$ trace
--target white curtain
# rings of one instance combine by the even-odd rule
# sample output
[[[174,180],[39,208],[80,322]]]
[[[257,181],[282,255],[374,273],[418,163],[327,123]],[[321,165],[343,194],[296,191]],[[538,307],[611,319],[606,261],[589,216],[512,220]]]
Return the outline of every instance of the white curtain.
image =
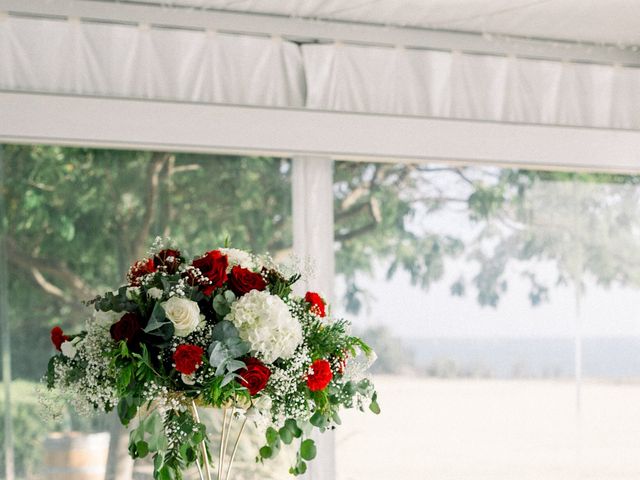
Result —
[[[307,85],[307,107],[321,109],[516,122],[638,129],[640,125],[640,69],[606,65],[584,64],[447,52],[334,44],[330,45],[306,45],[302,46]]]
[[[30,91],[201,102],[303,108],[498,121],[635,129],[640,129],[640,69],[609,65],[582,64],[451,52],[336,44],[299,46],[284,40],[208,32],[28,18],[0,17],[0,90]]]
[[[295,44],[275,39],[219,34],[211,32],[151,28],[72,21],[40,20],[8,17],[0,21],[0,88],[7,90],[33,91],[189,101],[276,106],[304,106],[304,79],[300,51]]]

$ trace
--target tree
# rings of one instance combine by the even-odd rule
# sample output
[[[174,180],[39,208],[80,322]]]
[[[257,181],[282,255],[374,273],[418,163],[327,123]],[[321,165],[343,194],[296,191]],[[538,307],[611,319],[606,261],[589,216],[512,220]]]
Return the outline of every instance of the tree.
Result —
[[[85,313],[79,301],[122,282],[129,263],[142,256],[156,235],[168,235],[191,248],[190,256],[229,239],[234,246],[285,256],[291,249],[290,161],[281,159],[32,146],[6,146],[5,155],[6,238],[10,268],[9,292],[15,340],[14,359],[18,376],[36,377],[49,350],[47,330],[55,322],[71,328],[81,322]],[[603,186],[623,183],[630,186],[624,205],[634,211],[636,177],[558,173],[488,168],[463,168],[420,165],[335,162],[335,236],[338,273],[347,279],[346,307],[355,311],[366,301],[362,276],[383,265],[390,279],[399,271],[407,271],[413,283],[426,288],[443,277],[448,259],[465,254],[479,266],[476,275],[465,274],[451,287],[454,294],[463,294],[472,286],[481,305],[496,305],[506,286],[506,265],[521,264],[531,283],[531,301],[543,301],[549,288],[524,267],[527,260],[544,259],[556,262],[565,279],[567,270],[557,238],[536,232],[531,219],[550,204],[540,186],[576,182]],[[631,239],[625,236],[637,217],[607,216],[614,188],[602,190],[590,205],[592,217],[614,222],[619,239],[606,260],[594,243],[586,268],[603,283],[612,281],[637,282],[629,257],[614,258]],[[466,228],[448,229],[434,221],[445,212],[456,214]],[[29,331],[31,335],[15,335],[19,331]]]

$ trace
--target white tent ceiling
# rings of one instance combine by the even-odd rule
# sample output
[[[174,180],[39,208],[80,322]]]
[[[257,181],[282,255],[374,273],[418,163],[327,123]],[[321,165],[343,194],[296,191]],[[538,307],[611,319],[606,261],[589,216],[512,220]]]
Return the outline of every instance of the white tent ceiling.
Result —
[[[293,152],[356,159],[407,159],[639,171],[640,155],[640,0],[86,0],[0,0],[0,118],[0,140],[11,141],[175,149],[190,151],[229,151],[289,155]]]
[[[385,25],[499,34],[517,36],[621,45],[640,45],[640,1],[636,0],[142,0],[143,2],[168,6],[180,6],[272,15]]]

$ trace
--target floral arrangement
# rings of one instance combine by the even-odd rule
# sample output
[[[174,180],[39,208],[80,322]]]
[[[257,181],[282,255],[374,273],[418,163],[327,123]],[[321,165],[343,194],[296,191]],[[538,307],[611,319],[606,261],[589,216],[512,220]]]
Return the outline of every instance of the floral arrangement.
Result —
[[[374,387],[365,372],[376,356],[362,340],[349,334],[348,322],[331,318],[323,297],[311,291],[302,297],[294,294],[291,288],[301,275],[287,275],[271,259],[228,247],[211,250],[189,262],[176,247],[166,248],[158,239],[147,258],[136,262],[128,272],[126,285],[86,302],[96,310],[86,324],[86,331],[67,336],[60,327],[53,327],[50,338],[58,353],[50,359],[46,379],[48,388],[62,390],[79,412],[106,412],[116,409],[123,426],[137,419],[131,431],[129,451],[133,459],[153,455],[154,479],[181,479],[184,470],[196,464],[201,480],[212,479],[211,448],[205,425],[199,421],[198,407],[220,408],[224,411],[217,469],[217,480],[228,478],[240,437],[248,420],[263,428],[266,441],[257,453],[257,462],[276,456],[282,445],[296,443],[298,450],[290,474],[304,474],[317,449],[310,436],[314,428],[322,431],[340,424],[339,409],[353,407],[379,413]],[[233,418],[243,421],[232,451],[228,452],[230,425]]]

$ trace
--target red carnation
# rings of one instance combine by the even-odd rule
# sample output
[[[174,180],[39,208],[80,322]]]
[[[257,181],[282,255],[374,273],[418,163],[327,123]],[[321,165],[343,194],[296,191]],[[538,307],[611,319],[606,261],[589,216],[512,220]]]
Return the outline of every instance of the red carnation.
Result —
[[[322,317],[326,316],[325,306],[326,304],[322,297],[318,293],[312,292],[307,292],[305,296],[305,301],[310,304],[310,311],[316,315]]]
[[[272,372],[257,358],[250,358],[245,361],[246,367],[238,372],[241,378],[238,380],[241,385],[249,390],[250,395],[255,395],[265,388]]]
[[[155,269],[159,269],[163,266],[167,273],[172,274],[176,273],[181,260],[181,255],[180,251],[172,249],[164,249],[159,252],[153,257],[153,261]]]
[[[156,267],[152,258],[147,259],[138,261],[131,266],[129,271],[127,275],[127,279],[130,286],[141,286],[141,278],[148,274],[152,273],[156,271]]]
[[[63,334],[63,330],[58,326],[54,326],[51,330],[50,334],[52,342],[57,351],[61,351],[61,344],[70,339],[67,336]]]
[[[316,391],[323,390],[329,383],[332,380],[333,376],[329,362],[323,359],[315,360],[310,367],[311,373],[308,374],[307,379],[307,385],[311,391]]]
[[[110,326],[110,332],[112,339],[118,342],[125,340],[129,346],[134,345],[137,340],[139,340],[139,336],[142,330],[142,323],[140,317],[135,313],[130,312],[123,315],[119,321]]]
[[[264,279],[260,274],[239,266],[234,266],[231,271],[228,283],[231,290],[238,296],[244,295],[252,290],[256,290],[261,291],[266,289],[266,283]]]
[[[198,269],[208,282],[203,289],[204,294],[208,296],[217,288],[221,287],[227,279],[227,275],[226,271],[228,266],[228,258],[218,250],[214,250],[206,253],[206,254],[192,262],[192,266]]]
[[[199,365],[203,363],[202,357],[204,353],[204,349],[196,345],[186,344],[179,345],[173,355],[173,362],[174,360],[176,370],[181,373],[186,375],[190,375],[194,373]]]

